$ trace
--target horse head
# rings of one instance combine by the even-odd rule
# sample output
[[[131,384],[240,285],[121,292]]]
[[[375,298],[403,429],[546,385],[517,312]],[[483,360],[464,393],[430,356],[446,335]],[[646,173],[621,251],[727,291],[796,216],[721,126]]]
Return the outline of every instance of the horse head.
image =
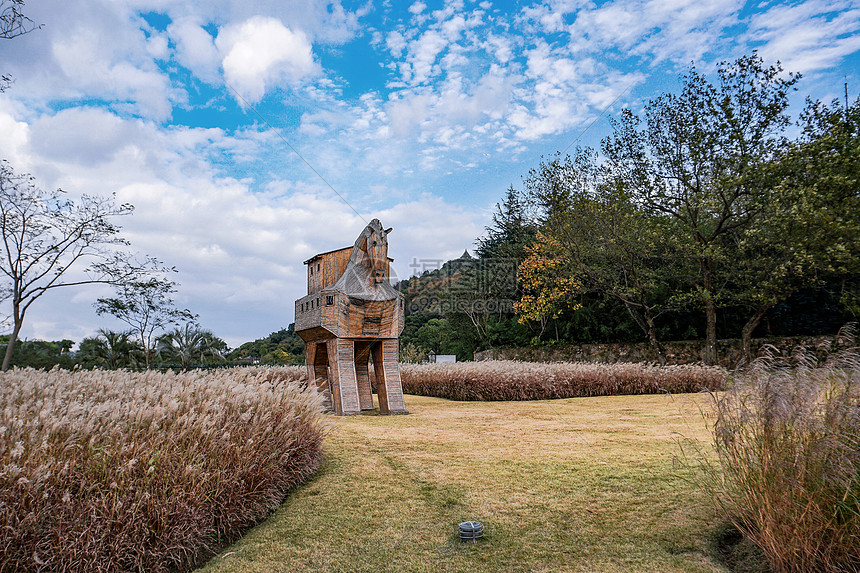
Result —
[[[384,229],[378,219],[373,219],[365,228],[358,237],[352,250],[349,261],[341,276],[335,283],[332,288],[356,297],[372,300],[389,300],[399,297],[398,293],[389,283],[389,267],[387,234],[393,229]]]
[[[382,283],[388,279],[388,244],[387,235],[392,229],[385,230],[378,219],[373,219],[364,230],[356,244],[356,248],[361,251],[361,255],[367,256],[365,263],[369,268],[370,274],[374,283]]]

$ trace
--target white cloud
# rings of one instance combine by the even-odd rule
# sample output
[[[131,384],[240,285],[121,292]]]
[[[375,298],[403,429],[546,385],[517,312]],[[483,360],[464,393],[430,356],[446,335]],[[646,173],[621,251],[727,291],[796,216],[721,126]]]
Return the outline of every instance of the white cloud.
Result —
[[[569,13],[573,12],[589,3],[581,0],[554,0],[544,4],[537,4],[525,7],[522,11],[523,18],[527,21],[532,21],[538,24],[540,29],[549,33],[554,33],[564,30],[565,26],[565,16]]]
[[[60,100],[91,99],[109,102],[125,109],[130,113],[161,121],[170,117],[173,105],[184,100],[183,90],[172,86],[168,76],[158,67],[156,60],[167,56],[167,41],[162,35],[145,33],[127,7],[112,3],[101,6],[94,3],[40,3],[27,3],[26,12],[34,21],[45,25],[40,29],[2,44],[0,56],[5,73],[11,73],[16,79],[13,97],[31,102],[38,107]]]
[[[75,163],[80,165],[95,166],[109,161],[126,146],[134,144],[139,138],[140,123],[133,121],[124,121],[115,115],[101,108],[81,107],[63,110],[52,116],[43,116],[34,122],[30,130],[34,153],[53,162]]]
[[[448,45],[449,41],[437,29],[426,30],[416,41],[410,43],[409,52],[406,61],[409,67],[404,79],[413,84],[419,84],[427,81],[438,73],[435,64],[439,55]]]
[[[220,31],[215,42],[223,56],[222,65],[227,83],[237,89],[242,96],[252,103],[260,100],[268,88],[296,82],[319,71],[319,65],[314,61],[311,43],[302,31],[292,31],[277,19],[265,17],[254,17],[239,25],[229,25]]]
[[[759,48],[760,55],[769,60],[779,59],[788,71],[808,73],[824,68],[832,68],[836,62],[860,49],[860,7],[842,2],[824,2],[815,0],[792,6],[777,5],[752,18],[746,40]]]
[[[386,37],[386,46],[394,57],[400,57],[403,51],[407,46],[407,41],[401,32],[395,30],[388,33]]]
[[[26,122],[16,119],[15,105],[6,97],[0,95],[0,132],[4,136],[0,138],[0,158],[7,160],[16,169],[26,168],[28,157],[26,150],[29,140],[30,128]]]
[[[576,12],[575,21],[569,28],[573,50],[583,49],[593,52],[609,48],[649,57],[652,64],[667,60],[686,66],[691,60],[700,60],[704,54],[715,49],[719,44],[725,30],[738,23],[737,16],[744,4],[742,0],[616,0],[595,8],[585,7]]]
[[[165,34],[155,33],[148,38],[146,42],[146,48],[148,53],[156,60],[164,60],[168,58],[169,54],[168,43],[168,39]]]
[[[502,64],[506,64],[512,60],[514,56],[514,41],[510,38],[494,34],[490,34],[486,39],[486,50],[493,55],[498,63]]]
[[[182,19],[173,22],[168,26],[167,31],[170,37],[174,40],[176,47],[175,55],[178,62],[204,81],[208,83],[215,83],[219,78],[219,67],[221,63],[221,58],[215,45],[214,39],[199,23],[189,19]]]

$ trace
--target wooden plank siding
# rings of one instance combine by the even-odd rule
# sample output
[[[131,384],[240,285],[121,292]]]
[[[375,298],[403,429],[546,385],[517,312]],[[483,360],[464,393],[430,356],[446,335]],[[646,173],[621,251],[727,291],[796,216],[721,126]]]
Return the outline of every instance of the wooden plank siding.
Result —
[[[382,414],[407,414],[402,389],[399,367],[399,344],[397,339],[385,339],[374,345],[372,350],[380,412]]]
[[[356,375],[354,349],[354,341],[339,339],[327,345],[336,349],[336,361],[332,362],[337,367],[332,369],[336,374],[341,402],[341,411],[343,415],[355,414],[361,412]]]
[[[373,401],[371,381],[369,375],[369,360],[371,352],[371,348],[374,343],[365,341],[356,341],[354,353],[355,355],[355,366],[360,406],[361,410],[373,410]]]
[[[404,327],[404,300],[402,296],[390,301],[377,301],[358,299],[339,292],[323,290],[297,300],[295,304],[295,329],[306,341],[331,337],[370,338],[397,338]],[[307,332],[321,327],[326,332]],[[327,304],[330,296],[332,304]]]
[[[353,247],[348,247],[325,253],[319,254],[305,262],[307,266],[308,290],[308,294],[314,294],[335,283],[343,273],[349,261]]]

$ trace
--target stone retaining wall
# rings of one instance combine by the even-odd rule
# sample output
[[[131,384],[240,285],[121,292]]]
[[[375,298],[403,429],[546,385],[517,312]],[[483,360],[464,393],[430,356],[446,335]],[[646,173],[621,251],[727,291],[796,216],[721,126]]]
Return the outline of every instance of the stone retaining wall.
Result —
[[[572,361],[605,363],[626,362],[657,362],[657,356],[647,343],[617,343],[612,344],[558,345],[534,347],[489,349],[475,353],[475,360],[517,360],[531,362],[568,362]],[[788,356],[798,347],[803,347],[815,353],[820,357],[826,356],[829,348],[843,347],[846,341],[835,336],[805,336],[752,339],[751,348],[754,356],[759,355],[765,346],[774,346],[781,355]],[[702,362],[703,341],[663,342],[668,364],[686,364]],[[734,368],[741,363],[741,339],[724,339],[717,342],[718,355],[720,364],[728,368]]]

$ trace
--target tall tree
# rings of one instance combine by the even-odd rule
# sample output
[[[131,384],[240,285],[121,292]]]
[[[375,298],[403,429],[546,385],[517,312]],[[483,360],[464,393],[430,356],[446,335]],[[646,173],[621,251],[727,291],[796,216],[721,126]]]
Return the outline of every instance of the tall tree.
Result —
[[[809,102],[801,118],[803,136],[780,158],[779,165],[786,169],[781,175],[780,190],[789,197],[796,196],[795,204],[807,205],[807,232],[803,234],[805,252],[811,251],[821,273],[829,278],[837,278],[842,284],[842,303],[857,315],[860,305],[860,201],[860,97],[843,109],[838,101],[833,101],[829,107],[821,102]]]
[[[0,272],[7,277],[0,300],[11,304],[12,333],[2,362],[2,371],[9,368],[15,346],[27,312],[46,292],[61,288],[97,283],[120,284],[144,273],[146,266],[132,263],[127,255],[119,252],[118,248],[129,243],[119,236],[120,228],[110,219],[132,213],[133,207],[128,204],[116,205],[113,197],[83,196],[77,204],[66,198],[61,190],[46,192],[35,186],[32,176],[16,174],[5,160],[0,163]]]
[[[683,76],[680,94],[665,93],[645,105],[645,130],[639,130],[640,119],[627,109],[614,125],[614,133],[603,142],[603,150],[615,171],[643,208],[672,218],[683,248],[698,262],[699,275],[693,295],[704,308],[706,319],[705,362],[717,362],[716,339],[717,309],[720,304],[721,289],[727,277],[720,273],[729,257],[728,235],[748,227],[756,221],[767,201],[768,186],[761,178],[763,164],[773,159],[778,149],[784,144],[783,131],[790,121],[785,113],[789,94],[800,75],[784,74],[780,65],[765,66],[761,58],[754,53],[731,63],[723,62],[718,70],[719,83],[715,86],[693,68]]]
[[[197,318],[188,309],[177,309],[173,299],[177,284],[164,276],[153,276],[147,279],[126,281],[117,285],[114,297],[99,298],[95,304],[98,315],[107,314],[112,315],[131,327],[144,349],[146,369],[151,368],[154,349],[153,344],[156,332],[162,331],[169,326]],[[168,269],[174,273],[176,269]]]
[[[512,259],[519,263],[526,257],[525,248],[532,244],[536,238],[537,227],[530,212],[530,204],[522,194],[511,186],[506,191],[504,200],[496,205],[491,224],[485,228],[486,234],[477,240],[478,247],[476,251],[477,256],[482,259],[495,258]]]
[[[860,99],[846,109],[836,100],[829,107],[819,102],[808,101],[800,120],[803,132],[800,138],[780,152],[775,159],[764,166],[764,176],[770,179],[774,191],[768,195],[756,224],[737,233],[738,255],[735,259],[735,275],[740,282],[739,302],[751,310],[742,330],[744,357],[749,360],[751,335],[767,311],[799,289],[820,286],[823,280],[842,282],[842,303],[850,307],[857,292],[857,282],[860,277]]]
[[[559,156],[543,162],[539,168],[531,171],[525,184],[542,210],[543,233],[553,238],[564,250],[570,271],[581,284],[583,290],[614,298],[620,301],[648,341],[660,361],[665,362],[665,353],[657,335],[657,319],[672,307],[669,289],[681,274],[680,265],[672,246],[671,234],[667,232],[665,217],[645,212],[637,206],[623,181],[615,178],[609,169],[598,165],[596,155],[589,149],[578,149],[574,158]]]

